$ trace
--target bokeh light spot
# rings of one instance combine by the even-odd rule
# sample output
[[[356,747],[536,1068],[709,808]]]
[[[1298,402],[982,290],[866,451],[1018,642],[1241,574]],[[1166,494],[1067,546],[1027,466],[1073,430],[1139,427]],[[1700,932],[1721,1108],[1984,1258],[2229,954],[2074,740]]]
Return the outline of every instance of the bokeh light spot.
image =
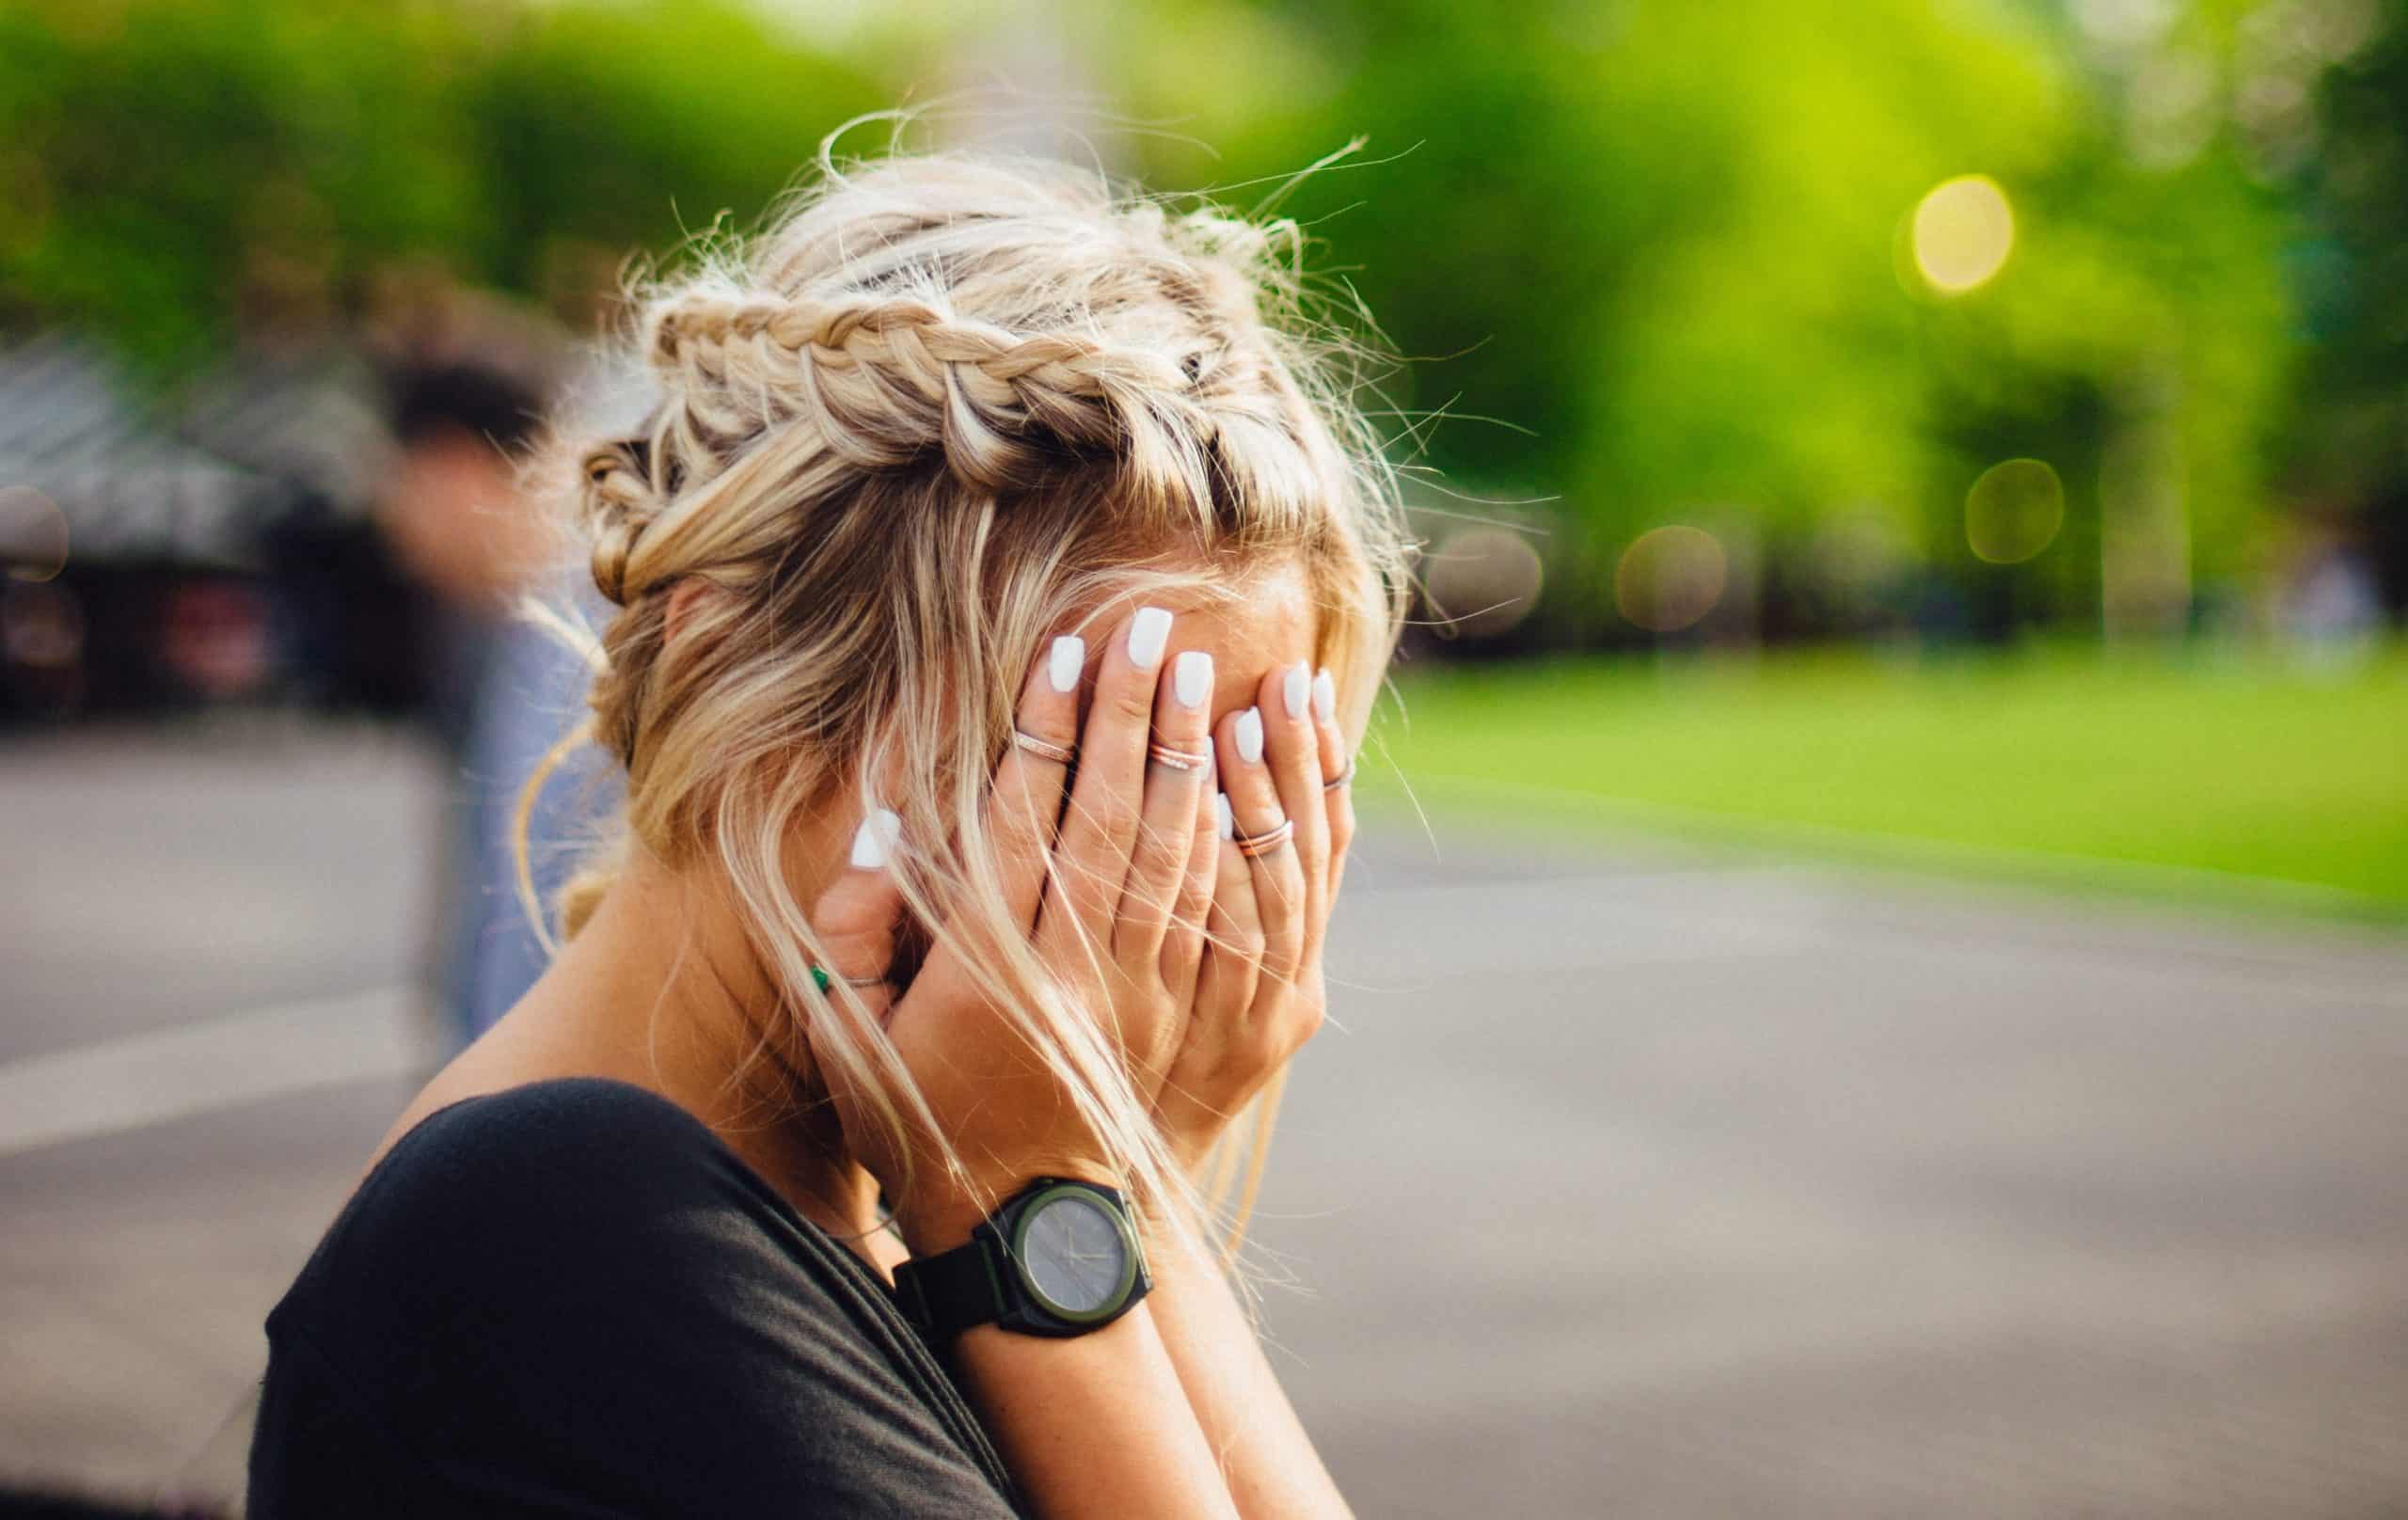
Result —
[[[2050,545],[2062,527],[2065,506],[2064,487],[2056,471],[2044,461],[2028,458],[2005,460],[1984,472],[1969,490],[1965,507],[1967,543],[1977,557],[1991,563],[2016,563],[2034,558]]]
[[[1544,579],[1544,562],[1523,535],[1500,527],[1479,527],[1450,535],[1427,562],[1423,584],[1434,611],[1454,634],[1467,638],[1493,638],[1509,630],[1526,618],[1537,602]]]
[[[40,582],[53,578],[63,570],[68,554],[69,528],[64,513],[43,492],[23,485],[0,487],[0,563],[10,579]]]
[[[1933,287],[1949,294],[1970,291],[1993,277],[2006,261],[2016,238],[2013,214],[2003,189],[1988,176],[1969,175],[1947,181],[1931,190],[1917,206],[1912,220],[1912,245],[1917,269]]]
[[[1622,615],[1638,627],[1659,633],[1678,631],[1698,623],[1719,603],[1727,585],[1730,562],[1721,543],[1710,533],[1694,527],[1676,525],[1652,530],[1632,542],[1623,554],[1615,573],[1615,597]]]

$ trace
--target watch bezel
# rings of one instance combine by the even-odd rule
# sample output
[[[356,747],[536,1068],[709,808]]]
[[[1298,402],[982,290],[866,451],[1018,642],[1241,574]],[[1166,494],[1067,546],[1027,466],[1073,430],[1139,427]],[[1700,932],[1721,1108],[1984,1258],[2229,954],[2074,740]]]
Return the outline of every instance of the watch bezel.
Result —
[[[1082,1328],[1100,1325],[1122,1314],[1134,1300],[1144,1270],[1141,1246],[1125,1206],[1114,1193],[1096,1184],[1051,1178],[1038,1182],[1018,1200],[1011,1219],[1007,1254],[1019,1288],[1031,1306],[1053,1318]],[[1053,1200],[1067,1195],[1075,1196],[1102,1211],[1118,1238],[1122,1251],[1118,1278],[1104,1303],[1095,1309],[1083,1311],[1064,1306],[1043,1290],[1028,1264],[1028,1234],[1038,1217]]]

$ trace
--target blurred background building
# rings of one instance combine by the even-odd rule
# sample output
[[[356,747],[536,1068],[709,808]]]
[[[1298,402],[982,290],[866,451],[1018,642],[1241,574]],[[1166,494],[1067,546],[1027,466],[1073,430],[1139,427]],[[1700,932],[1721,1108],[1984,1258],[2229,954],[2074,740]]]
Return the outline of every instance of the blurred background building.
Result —
[[[1259,1231],[1330,1297],[1390,1305],[1443,1265],[1461,1335],[1325,1304],[1275,1305],[1309,1416],[1366,1513],[1461,1512],[1484,1492],[1532,1513],[2378,1513],[2408,1506],[2408,1123],[2396,1102],[2408,873],[2408,7],[2398,0],[1861,0],[1858,5],[1149,0],[1143,4],[0,0],[0,815],[15,856],[0,905],[0,1480],[221,1503],[258,1322],[418,1072],[491,1020],[541,964],[501,839],[516,784],[578,715],[578,657],[508,613],[519,590],[595,611],[512,490],[511,463],[553,407],[639,408],[589,367],[642,261],[763,214],[829,131],[858,113],[935,99],[911,138],[1075,154],[1150,185],[1295,216],[1310,233],[1313,309],[1341,326],[1371,313],[1404,360],[1376,381],[1429,559],[1397,693],[1375,725],[1345,989],[1281,1131],[1291,1218]],[[1472,942],[1480,1020],[1536,1009],[1467,1097],[1449,1034],[1466,1010],[1415,931]],[[1335,1198],[1395,1198],[1399,1168],[1482,1195],[1434,1259],[1387,1213],[1315,1223]],[[555,883],[611,791],[584,757],[538,810],[535,885]],[[170,1291],[144,1258],[162,1246],[205,1265]],[[1408,1134],[1370,1117],[1415,1105],[1457,1117]]]

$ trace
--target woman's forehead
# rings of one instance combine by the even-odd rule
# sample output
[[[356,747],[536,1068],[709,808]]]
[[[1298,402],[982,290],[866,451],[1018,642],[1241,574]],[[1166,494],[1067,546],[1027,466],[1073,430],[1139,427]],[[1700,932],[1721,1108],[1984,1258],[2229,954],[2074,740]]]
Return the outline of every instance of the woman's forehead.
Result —
[[[1317,648],[1317,620],[1306,580],[1300,570],[1282,570],[1250,578],[1236,594],[1203,592],[1170,593],[1152,598],[1175,615],[1168,647],[1173,655],[1186,651],[1208,652],[1214,660],[1215,689],[1212,708],[1215,716],[1252,705],[1264,673],[1313,658]]]

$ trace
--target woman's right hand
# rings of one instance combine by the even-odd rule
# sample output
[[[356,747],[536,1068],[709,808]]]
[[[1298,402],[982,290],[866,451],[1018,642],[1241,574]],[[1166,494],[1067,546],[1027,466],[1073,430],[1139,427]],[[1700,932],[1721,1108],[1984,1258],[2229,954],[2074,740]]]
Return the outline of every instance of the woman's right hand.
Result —
[[[1150,1102],[1176,1053],[1197,980],[1219,846],[1205,765],[1183,770],[1149,761],[1149,741],[1196,755],[1210,753],[1211,656],[1196,650],[1169,658],[1170,613],[1143,608],[1113,630],[1100,664],[1084,733],[1077,718],[1085,645],[1073,636],[1057,640],[1023,686],[1017,725],[1034,738],[1079,752],[1067,812],[1061,807],[1070,768],[1015,744],[1005,752],[985,805],[1010,919],[1126,1068],[1141,1104]],[[907,1243],[918,1254],[958,1243],[997,1202],[1036,1175],[1060,1175],[1121,1185],[1106,1147],[1079,1112],[1069,1092],[966,966],[959,952],[979,931],[966,924],[940,926],[930,955],[898,1002],[888,986],[855,986],[866,1013],[879,1021],[943,1134],[973,1176],[968,1189],[946,1173],[937,1138],[907,1111],[898,1145],[832,1062],[817,1062],[855,1159],[885,1188]],[[888,971],[902,903],[887,865],[893,815],[866,820],[850,866],[823,895],[812,914],[832,977],[871,978]]]

